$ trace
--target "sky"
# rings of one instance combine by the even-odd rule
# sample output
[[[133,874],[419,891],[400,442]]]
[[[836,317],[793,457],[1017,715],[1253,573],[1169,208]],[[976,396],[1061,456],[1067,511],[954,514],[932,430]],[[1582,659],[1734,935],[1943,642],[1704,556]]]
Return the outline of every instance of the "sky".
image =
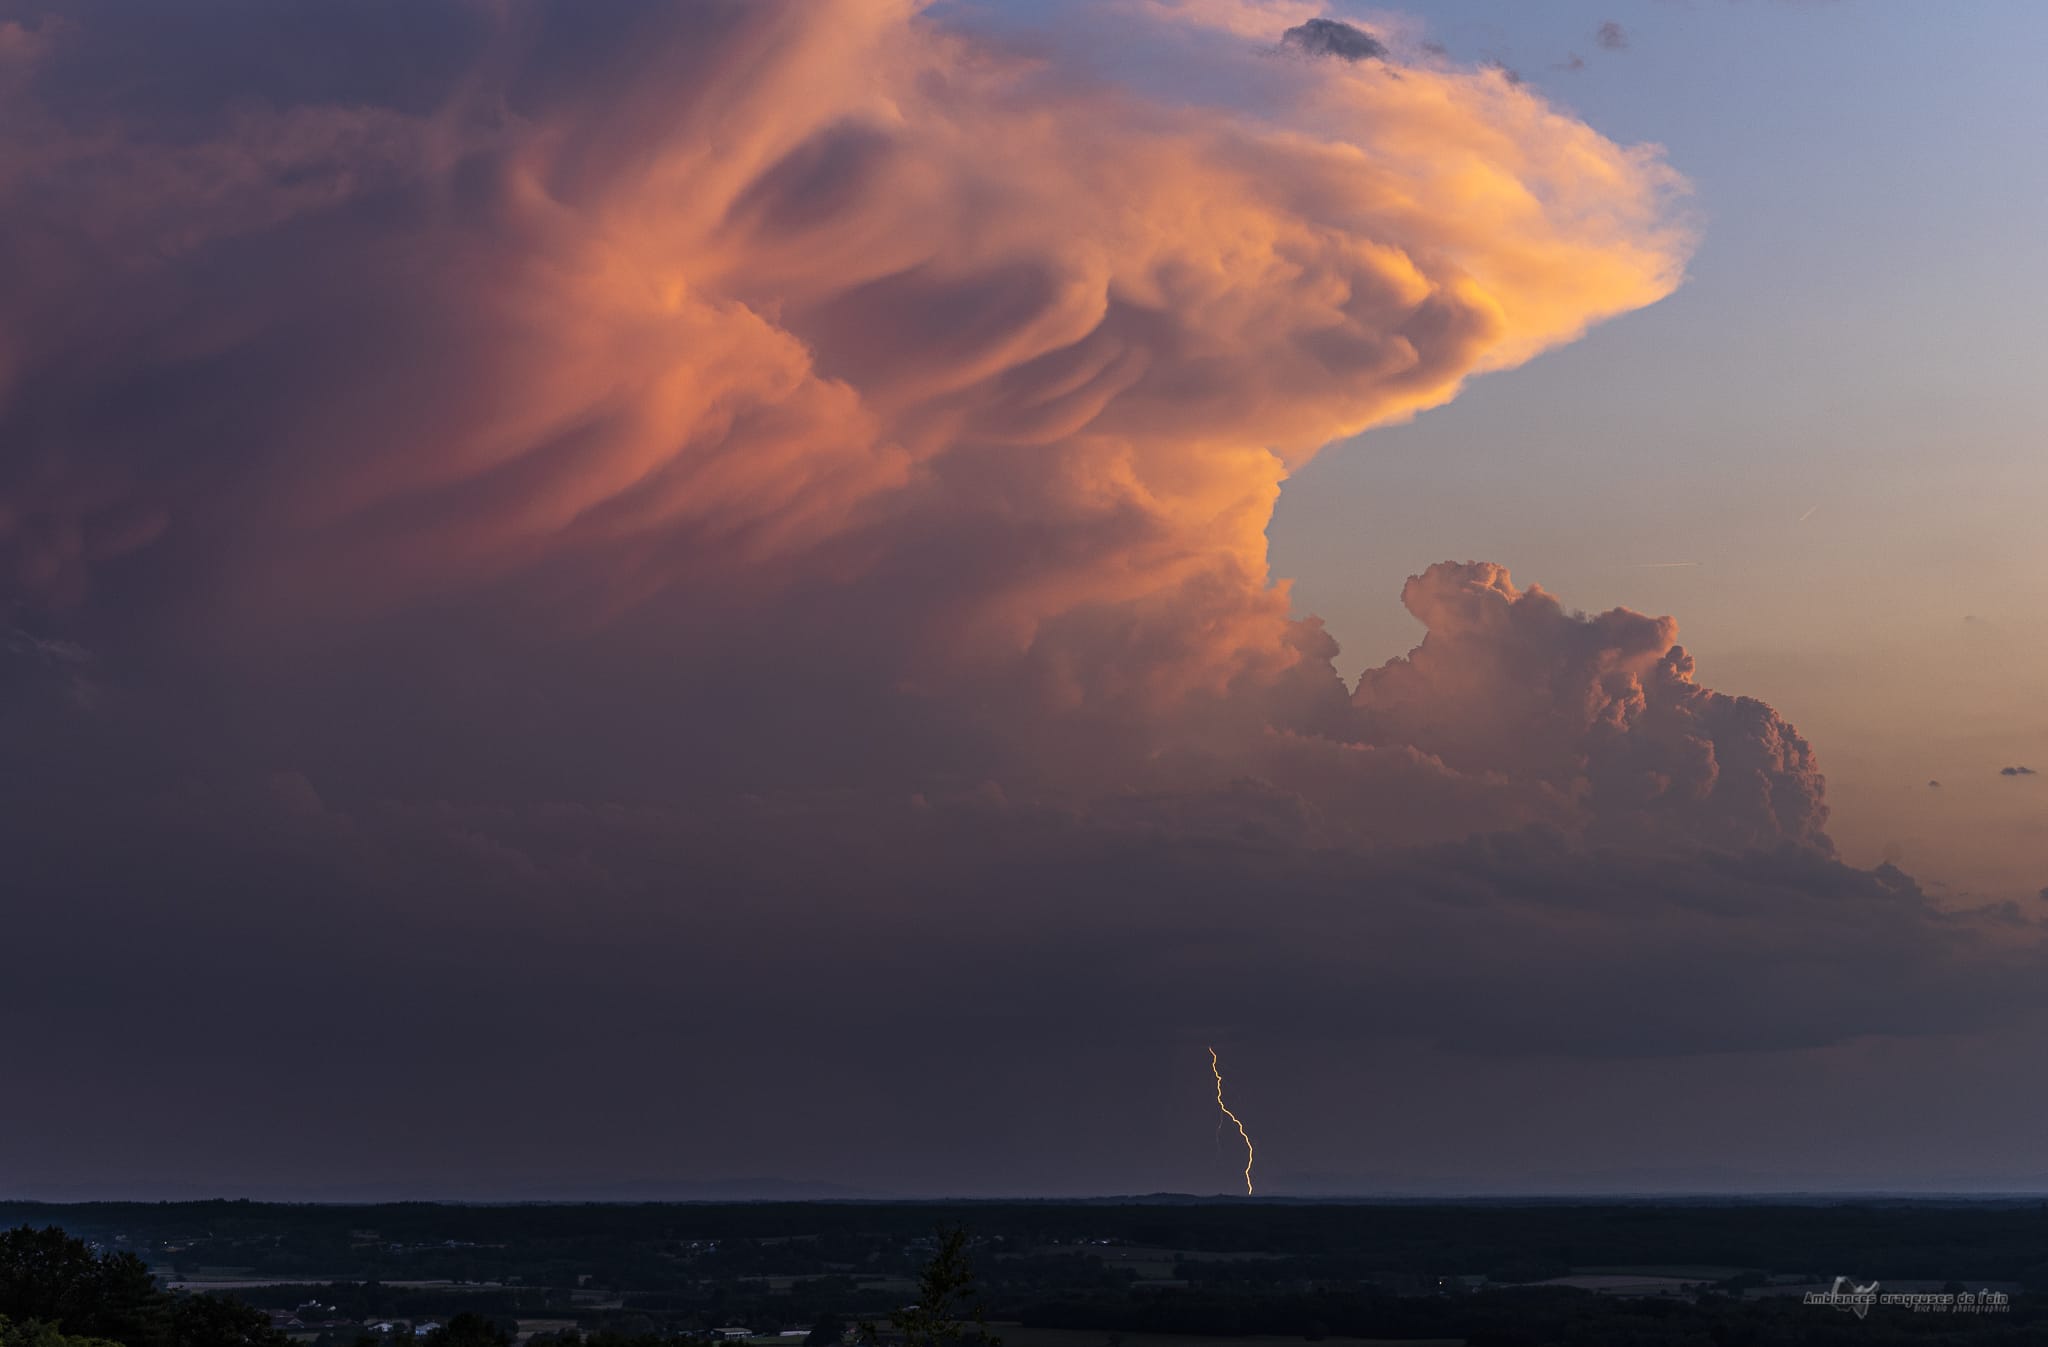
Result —
[[[2036,6],[1987,4],[1942,17],[1862,0],[1324,6],[1311,0],[346,0],[302,3],[0,0],[0,903],[11,955],[0,1015],[0,1193],[24,1197],[676,1197],[805,1191],[882,1196],[1240,1191],[1242,1159],[1217,1146],[1213,1048],[1270,1194],[2048,1190],[2038,1055],[2048,1047],[2048,728],[2035,677],[2048,646],[2027,360],[2041,288]]]

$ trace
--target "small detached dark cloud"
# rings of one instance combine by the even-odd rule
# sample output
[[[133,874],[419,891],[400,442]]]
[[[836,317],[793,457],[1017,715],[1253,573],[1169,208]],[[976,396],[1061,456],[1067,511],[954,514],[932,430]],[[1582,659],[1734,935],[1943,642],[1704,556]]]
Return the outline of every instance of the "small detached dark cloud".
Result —
[[[1556,64],[1553,68],[1566,71],[1575,71],[1582,70],[1586,64],[1585,59],[1576,52],[1568,53],[1567,59]]]
[[[1936,779],[1930,779],[1927,783],[1928,787],[1937,789],[1941,787],[1941,782]]]
[[[2033,776],[2038,774],[2034,768],[2022,765],[2014,765],[2002,768],[2000,774],[2007,777]]]
[[[1615,21],[1610,20],[1602,23],[1596,32],[1595,40],[1602,49],[1612,51],[1623,51],[1629,49],[1629,39],[1626,31],[1622,25]]]
[[[1369,59],[1385,60],[1389,49],[1371,33],[1343,21],[1317,17],[1287,30],[1282,35],[1282,44],[1310,56],[1338,58],[1353,63]]]

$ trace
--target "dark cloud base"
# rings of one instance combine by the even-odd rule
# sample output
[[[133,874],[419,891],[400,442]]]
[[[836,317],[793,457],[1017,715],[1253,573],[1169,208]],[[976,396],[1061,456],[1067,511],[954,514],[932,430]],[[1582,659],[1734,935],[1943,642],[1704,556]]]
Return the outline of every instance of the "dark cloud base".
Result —
[[[1572,1075],[1990,1031],[2043,1008],[2040,924],[2011,911],[1947,914],[1897,870],[1861,871],[1799,847],[1741,852],[1589,848],[1543,827],[1428,846],[1333,847],[1313,841],[1313,805],[1264,783],[1061,807],[1016,802],[994,784],[943,796],[795,793],[665,804],[330,801],[304,776],[185,785],[129,806],[101,797],[89,827],[75,808],[8,800],[10,936],[20,959],[0,996],[9,1078],[67,1101],[7,1123],[13,1185],[68,1176],[261,1175],[272,1184],[355,1176],[421,1194],[606,1178],[802,1170],[895,1191],[1139,1187],[1161,1159],[1145,1149],[1205,1043],[1230,1044],[1270,1137],[1303,1129],[1274,1100],[1307,1087],[1272,1079],[1280,1044],[1331,1091],[1429,1103],[1433,1074],[1380,1078],[1366,1064],[1415,1052],[1516,1080],[1576,1062]],[[1329,1137],[1319,1164],[1365,1165]],[[1402,1152],[1380,1151],[1368,1167],[1399,1174]],[[1086,1101],[1079,1126],[1047,1091]],[[1500,1121],[1459,1124],[1481,1145]],[[1182,1188],[1199,1165],[1148,1182]]]

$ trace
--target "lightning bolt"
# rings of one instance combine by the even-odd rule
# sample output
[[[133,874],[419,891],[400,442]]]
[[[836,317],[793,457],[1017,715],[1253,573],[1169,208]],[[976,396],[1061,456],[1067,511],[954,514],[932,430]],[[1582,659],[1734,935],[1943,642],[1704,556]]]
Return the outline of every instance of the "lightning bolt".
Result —
[[[1255,1156],[1253,1144],[1242,1122],[1226,1105],[1223,1098],[1223,1079],[1220,1072],[1220,1063],[1214,1048],[1210,1046],[1209,1051],[1212,1061],[1212,1072],[1215,1078],[1216,1090],[1216,1103],[1223,1116],[1235,1125],[1246,1147],[1247,1161],[1244,1171],[1244,1176],[1247,1196],[1253,1194],[1252,1170]]]

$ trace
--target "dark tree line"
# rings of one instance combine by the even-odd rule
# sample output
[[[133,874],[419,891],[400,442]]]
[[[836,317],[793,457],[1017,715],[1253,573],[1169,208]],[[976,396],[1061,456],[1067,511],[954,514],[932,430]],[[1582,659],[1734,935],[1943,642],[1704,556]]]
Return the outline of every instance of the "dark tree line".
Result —
[[[267,1316],[250,1306],[219,1297],[160,1291],[146,1265],[131,1252],[99,1252],[55,1226],[39,1229],[23,1226],[0,1235],[0,1347],[77,1347],[78,1342],[117,1344],[121,1347],[284,1347],[290,1340],[270,1327]]]

